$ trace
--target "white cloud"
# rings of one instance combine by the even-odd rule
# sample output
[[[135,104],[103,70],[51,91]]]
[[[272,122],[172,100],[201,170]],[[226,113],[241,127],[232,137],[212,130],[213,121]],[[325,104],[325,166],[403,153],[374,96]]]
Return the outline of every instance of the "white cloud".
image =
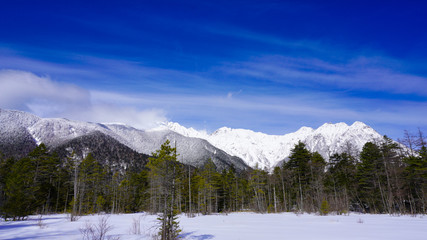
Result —
[[[221,69],[229,74],[245,77],[251,77],[292,86],[306,87],[311,88],[319,86],[323,89],[332,88],[330,87],[348,90],[363,90],[383,92],[397,94],[417,94],[423,96],[427,96],[427,78],[408,73],[403,73],[398,71],[398,63],[393,62],[393,60],[376,57],[361,57],[349,60],[343,63],[332,63],[314,58],[299,58],[276,55],[277,56],[265,56],[248,61],[229,64]]]
[[[307,93],[280,96],[246,95],[239,91],[237,96],[232,93],[225,96],[215,95],[158,94],[156,93],[146,94],[142,97],[138,95],[123,95],[115,93],[99,92],[94,92],[93,97],[99,101],[108,101],[114,99],[125,105],[131,106],[141,104],[166,109],[172,120],[184,125],[211,131],[223,126],[238,128],[245,128],[277,134],[283,134],[289,131],[293,131],[304,125],[317,127],[326,122],[339,122],[343,121],[351,124],[355,121],[363,121],[372,126],[393,125],[399,125],[398,131],[407,128],[407,124],[422,127],[426,125],[422,122],[427,116],[425,112],[426,104],[415,102],[396,100],[380,100],[344,97],[328,93]]]
[[[228,92],[227,95],[227,99],[229,99],[234,98],[232,97],[238,95],[243,92],[241,91],[243,90],[240,90],[236,92]]]
[[[81,106],[86,106],[90,104],[90,94],[88,91],[73,85],[56,82],[52,81],[49,77],[40,77],[28,72],[9,70],[2,70],[0,73],[0,103],[2,107],[36,111],[41,111],[38,113],[49,114],[53,112],[61,111],[61,108],[66,108],[68,109]]]
[[[408,101],[387,99],[386,100],[350,97],[332,93],[310,92],[299,92],[283,94],[279,96],[260,94],[254,95],[245,91],[231,92],[227,94],[181,93],[139,92],[135,94],[89,90],[74,85],[57,82],[43,76],[38,76],[28,72],[9,71],[0,71],[0,107],[5,108],[29,111],[43,117],[64,117],[77,120],[97,122],[121,122],[142,129],[146,129],[156,126],[158,122],[166,121],[166,114],[172,120],[188,126],[211,131],[223,126],[238,128],[246,128],[273,134],[283,134],[295,130],[304,125],[316,128],[325,122],[338,122],[343,121],[350,124],[355,121],[363,121],[384,133],[389,134],[391,128],[401,132],[409,126],[425,128],[425,121],[427,114],[424,110],[427,106],[425,102]],[[394,136],[400,136],[400,132],[396,132]]]
[[[122,106],[119,104],[115,104],[114,98],[110,98],[108,102],[98,101],[94,101],[90,91],[74,85],[54,81],[46,76],[38,76],[29,72],[10,70],[2,70],[0,73],[0,108],[23,110],[31,112],[42,117],[65,117],[77,120],[97,122],[118,122],[128,124],[135,127],[143,129],[154,127],[158,123],[166,120],[164,111],[157,109],[141,109],[136,107]]]

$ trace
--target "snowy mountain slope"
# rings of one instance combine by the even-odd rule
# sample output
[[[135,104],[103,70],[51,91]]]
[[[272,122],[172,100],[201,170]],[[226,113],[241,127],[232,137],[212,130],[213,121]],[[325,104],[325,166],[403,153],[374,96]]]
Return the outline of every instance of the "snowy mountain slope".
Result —
[[[185,163],[195,166],[200,167],[210,158],[219,169],[233,165],[238,169],[242,170],[248,167],[240,158],[234,157],[215,147],[205,140],[198,138],[187,137],[173,131],[165,129],[161,129],[149,131],[144,131],[136,129],[130,126],[119,124],[103,124],[75,121],[59,118],[40,118],[28,113],[10,110],[1,110],[0,115],[0,132],[3,137],[0,141],[0,151],[9,150],[6,152],[15,152],[11,146],[15,146],[17,142],[30,142],[23,148],[28,149],[27,153],[38,144],[42,142],[51,148],[56,148],[74,139],[83,137],[97,132],[110,137],[137,152],[149,155],[156,150],[168,139],[173,143],[177,142],[177,151],[180,155],[179,160]],[[97,137],[97,139],[106,139]],[[10,139],[19,139],[13,141]]]
[[[124,169],[132,169],[138,171],[142,170],[148,161],[149,156],[145,154],[139,153],[130,148],[111,137],[99,131],[95,131],[88,134],[80,136],[64,142],[53,149],[61,159],[65,159],[73,154],[77,159],[82,159],[88,155],[89,153],[103,165],[109,165],[111,169],[119,170]]]
[[[11,156],[19,158],[25,156],[33,149],[37,146],[36,142],[29,132],[25,129],[40,120],[36,115],[28,114],[23,112],[15,111],[4,110],[0,109],[0,148],[1,152],[7,156]],[[13,125],[8,123],[13,122]]]
[[[169,139],[172,144],[177,143],[177,150],[180,155],[180,161],[196,166],[201,166],[209,157],[221,168],[231,165],[235,165],[237,169],[243,169],[248,166],[270,169],[289,156],[294,145],[299,141],[304,142],[310,151],[317,151],[327,160],[332,153],[349,152],[353,154],[360,152],[364,144],[369,141],[381,141],[382,136],[373,129],[362,122],[356,122],[349,126],[344,123],[327,123],[316,129],[304,127],[293,133],[282,135],[268,135],[263,133],[242,129],[221,128],[210,134],[205,131],[198,131],[192,128],[186,128],[178,124],[170,122],[151,130],[145,131],[139,130],[127,125],[117,124],[105,124],[82,122],[56,118],[52,119],[38,117],[28,113],[16,111],[0,109],[0,149],[6,149],[10,152],[14,152],[14,146],[18,144],[23,152],[34,147],[36,143],[43,142],[49,146],[56,147],[67,141],[96,132],[110,136],[122,144],[140,153],[150,154],[160,147],[163,142]]]
[[[361,122],[356,122],[349,126],[344,123],[333,124],[327,123],[316,129],[305,127],[300,128],[297,132],[281,135],[268,135],[263,133],[242,129],[232,129],[225,127],[221,128],[209,135],[204,131],[199,132],[191,128],[188,129],[176,123],[167,123],[163,127],[189,137],[197,137],[205,139],[216,147],[221,149],[231,155],[239,157],[245,161],[249,166],[270,169],[290,155],[291,150],[298,141],[304,142],[310,151],[317,151],[327,160],[332,153],[350,152],[356,154],[361,151],[364,144],[369,141],[380,141],[383,137],[373,129]]]
[[[148,131],[142,131],[126,125],[110,124],[105,124],[105,126],[113,132],[120,138],[125,139],[126,143],[132,148],[141,153],[150,154],[160,147],[159,146],[168,139],[173,147],[176,142],[177,152],[179,155],[178,160],[184,163],[199,167],[203,166],[207,159],[211,159],[219,169],[233,165],[238,169],[242,170],[247,168],[247,166],[242,160],[237,157],[234,157],[215,147],[206,140],[199,138],[187,137],[173,131],[166,129],[161,129],[161,128]]]

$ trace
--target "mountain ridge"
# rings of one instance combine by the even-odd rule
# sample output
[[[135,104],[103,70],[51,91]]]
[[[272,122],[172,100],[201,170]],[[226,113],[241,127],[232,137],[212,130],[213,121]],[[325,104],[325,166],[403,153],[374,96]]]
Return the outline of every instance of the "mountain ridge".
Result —
[[[32,114],[20,111],[0,109],[0,135],[5,137],[0,137],[0,151],[19,157],[26,154],[18,154],[17,151],[28,153],[33,148],[37,145],[43,142],[51,149],[58,149],[71,142],[75,142],[74,146],[79,146],[78,151],[83,151],[79,148],[86,146],[92,146],[93,150],[99,151],[99,145],[84,143],[85,140],[92,139],[109,144],[104,146],[117,149],[124,149],[116,145],[120,144],[139,153],[149,155],[157,150],[168,138],[172,143],[176,142],[178,155],[180,154],[179,160],[184,163],[192,165],[196,167],[202,167],[210,158],[219,170],[233,166],[238,170],[243,170],[248,168],[244,161],[237,157],[228,154],[220,149],[213,146],[204,139],[187,137],[173,131],[165,129],[161,129],[150,131],[144,131],[122,124],[107,124],[77,121],[61,118],[40,118]],[[24,146],[16,148],[17,143],[28,143]],[[127,150],[121,150],[129,152],[128,156],[137,156]],[[96,159],[102,161],[105,159]]]
[[[270,169],[287,158],[290,154],[291,150],[298,141],[305,143],[308,149],[313,152],[318,151],[327,161],[330,155],[347,151],[354,155],[361,151],[364,144],[369,141],[377,142],[382,140],[383,136],[364,123],[356,120],[353,124],[349,125],[343,122],[334,124],[330,123],[326,123],[315,129],[308,127],[302,127],[295,132],[282,135],[271,135],[246,129],[233,129],[226,127],[220,128],[210,134],[205,131],[198,131],[192,128],[186,128],[176,123],[167,123],[162,127],[167,128],[189,137],[197,137],[205,139],[213,145],[232,155],[242,158],[249,166]]]
[[[53,148],[73,139],[84,136],[96,131],[111,137],[124,145],[137,152],[149,155],[160,147],[162,143],[168,139],[173,143],[177,143],[177,150],[183,162],[200,168],[205,160],[211,158],[221,168],[233,165],[240,169],[244,169],[248,166],[270,169],[284,161],[290,154],[293,147],[300,141],[306,144],[307,148],[313,152],[318,152],[328,161],[329,156],[335,153],[347,152],[355,156],[361,151],[364,144],[369,141],[378,143],[384,137],[364,123],[356,120],[351,126],[343,122],[337,123],[325,123],[316,129],[303,126],[295,132],[279,135],[271,135],[246,129],[234,129],[227,127],[220,128],[210,134],[203,130],[199,131],[193,128],[187,128],[175,122],[166,122],[155,128],[143,131],[127,125],[115,123],[97,123],[76,121],[63,118],[41,118],[29,113],[13,110],[0,110],[0,131],[4,137],[0,139],[0,144],[6,145],[11,149],[11,144],[7,145],[7,138],[12,136],[16,138],[16,142],[26,143],[22,149],[27,150],[36,144],[43,142]]]

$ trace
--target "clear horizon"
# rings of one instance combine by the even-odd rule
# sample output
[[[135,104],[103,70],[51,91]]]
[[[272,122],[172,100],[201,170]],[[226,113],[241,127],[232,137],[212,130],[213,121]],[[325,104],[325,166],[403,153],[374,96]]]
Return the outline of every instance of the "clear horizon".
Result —
[[[134,3],[129,1],[119,3],[74,1],[66,4],[53,1],[34,3],[30,1],[16,1],[2,4],[0,13],[0,81],[0,108],[22,110],[44,117],[63,117],[82,121],[105,122],[121,122],[140,128],[150,128],[158,121],[168,121],[210,132],[221,127],[240,128],[276,135],[294,132],[303,126],[317,128],[325,123],[345,122],[349,125],[356,121],[364,122],[379,132],[395,139],[403,137],[405,132],[427,131],[427,47],[426,16],[427,4],[422,1],[405,2],[401,1],[348,1],[344,2],[326,1],[319,3],[312,1],[202,1],[163,1]]]

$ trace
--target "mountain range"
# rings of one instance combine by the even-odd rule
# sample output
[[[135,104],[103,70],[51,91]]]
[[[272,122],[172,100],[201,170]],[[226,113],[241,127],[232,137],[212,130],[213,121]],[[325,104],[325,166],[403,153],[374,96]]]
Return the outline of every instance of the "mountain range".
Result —
[[[355,156],[360,152],[366,142],[380,142],[384,137],[372,128],[362,122],[356,121],[350,126],[345,123],[326,123],[316,129],[308,127],[301,127],[298,131],[282,135],[269,135],[264,133],[243,129],[233,129],[225,127],[219,129],[210,134],[205,131],[198,131],[192,128],[185,128],[176,123],[166,123],[163,127],[181,134],[188,137],[195,137],[205,139],[214,146],[223,150],[231,155],[239,157],[245,161],[249,166],[270,169],[287,159],[295,145],[300,141],[306,144],[306,147],[312,152],[319,152],[327,161],[332,154],[346,152]]]
[[[282,135],[271,135],[244,129],[233,129],[225,127],[219,129],[210,134],[205,131],[200,131],[182,126],[178,123],[168,122],[149,130],[140,130],[127,125],[119,124],[107,124],[75,121],[62,118],[41,118],[32,114],[20,111],[0,109],[0,152],[5,154],[19,157],[24,156],[36,146],[43,142],[49,149],[53,149],[63,157],[67,156],[73,151],[82,158],[89,152],[92,152],[97,160],[126,167],[143,165],[147,160],[149,155],[157,149],[169,138],[172,145],[177,147],[178,161],[197,167],[202,166],[208,159],[212,159],[217,168],[221,169],[233,166],[238,170],[254,167],[270,170],[288,158],[292,149],[298,141],[304,142],[310,151],[317,151],[328,161],[330,154],[345,152],[355,155],[360,152],[364,144],[369,141],[379,142],[383,137],[372,128],[361,122],[356,122],[349,126],[344,123],[326,123],[316,129],[308,127],[301,127],[298,131]]]
[[[171,144],[177,148],[178,160],[185,164],[201,168],[210,158],[219,170],[233,166],[238,170],[248,169],[248,165],[240,158],[230,155],[212,145],[204,139],[187,137],[168,129],[159,129],[143,131],[123,124],[106,124],[76,121],[60,118],[41,118],[32,114],[20,111],[0,109],[0,151],[7,156],[23,157],[39,144],[43,143],[50,149],[60,153],[60,157],[67,157],[73,152],[77,157],[84,158],[90,151],[97,160],[126,168],[132,165],[140,166],[147,161],[149,155],[156,151],[166,140],[170,140]]]

